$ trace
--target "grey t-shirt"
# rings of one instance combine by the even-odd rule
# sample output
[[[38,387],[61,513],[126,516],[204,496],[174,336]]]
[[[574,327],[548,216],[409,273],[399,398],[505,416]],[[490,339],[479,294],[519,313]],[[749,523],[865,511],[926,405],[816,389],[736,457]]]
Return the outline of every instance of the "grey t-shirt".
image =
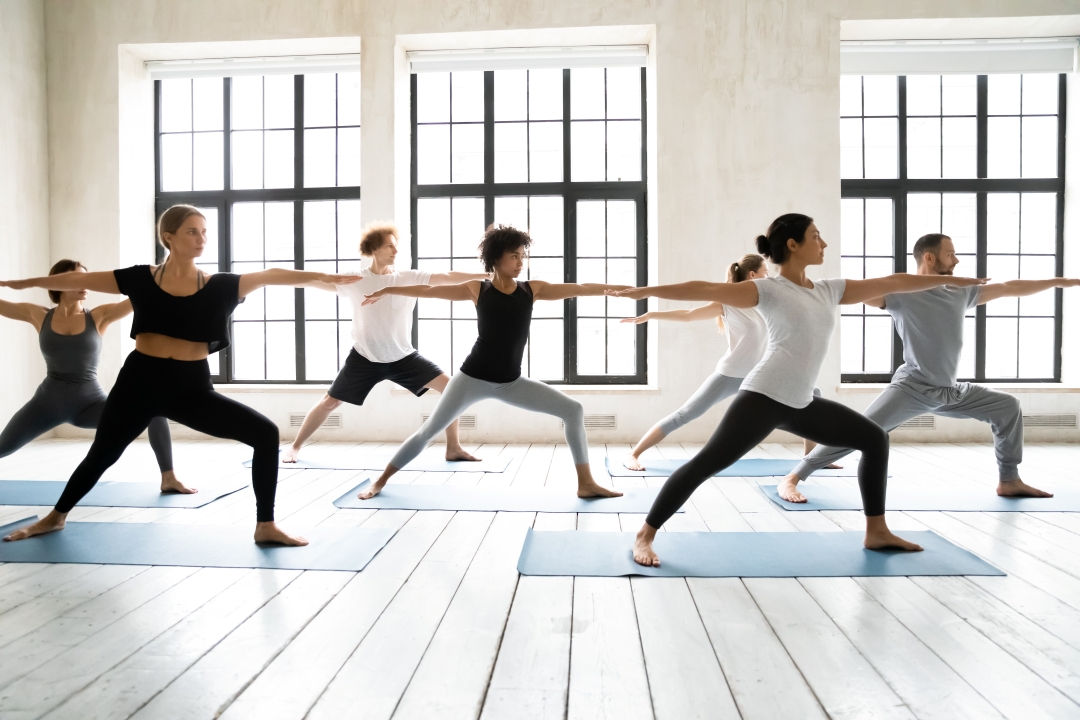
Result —
[[[909,378],[935,387],[950,387],[956,384],[958,367],[963,345],[963,327],[966,311],[978,304],[982,286],[961,287],[943,286],[918,292],[889,295],[885,297],[885,309],[892,316],[898,333],[903,341],[905,363],[895,372],[894,381]]]

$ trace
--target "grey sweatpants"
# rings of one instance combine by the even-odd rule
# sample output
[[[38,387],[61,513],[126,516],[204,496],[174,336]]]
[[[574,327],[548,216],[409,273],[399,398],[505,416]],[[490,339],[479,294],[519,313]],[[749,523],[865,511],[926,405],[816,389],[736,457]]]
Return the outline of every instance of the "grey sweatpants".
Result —
[[[1018,466],[1022,459],[1023,443],[1023,423],[1020,405],[1015,396],[972,383],[959,383],[952,387],[937,387],[925,385],[908,379],[901,379],[890,384],[866,411],[865,415],[889,432],[908,420],[926,412],[953,418],[970,418],[990,423],[994,438],[1000,479],[1005,481],[1019,479]],[[818,446],[794,470],[802,481],[815,471],[850,454],[850,449]]]
[[[437,435],[442,432],[466,409],[480,400],[494,399],[513,406],[558,417],[563,420],[565,437],[576,466],[589,462],[582,404],[550,386],[522,376],[509,383],[495,383],[477,379],[458,371],[449,381],[429,419],[399,447],[389,464],[399,469],[418,456]]]

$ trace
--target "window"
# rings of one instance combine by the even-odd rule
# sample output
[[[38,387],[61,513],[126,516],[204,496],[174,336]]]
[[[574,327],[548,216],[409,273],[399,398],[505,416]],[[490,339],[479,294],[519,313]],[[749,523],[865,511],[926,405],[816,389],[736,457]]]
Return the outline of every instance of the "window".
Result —
[[[426,270],[480,272],[477,247],[488,224],[509,224],[528,231],[534,240],[524,279],[637,285],[646,283],[645,93],[644,68],[609,68],[431,72],[412,75],[413,148],[412,247],[415,267]],[[559,384],[645,383],[646,327],[619,322],[644,311],[647,303],[614,298],[596,297],[537,303],[522,371],[530,377]],[[469,303],[419,300],[414,331],[418,350],[449,371],[458,368],[476,339],[475,307]]]
[[[843,276],[861,278],[915,270],[911,254],[915,241],[925,233],[940,232],[952,237],[960,262],[955,274],[990,278],[995,281],[1050,278],[1063,272],[1065,75],[1054,74],[1015,75],[846,75],[841,77],[841,251]],[[1028,297],[997,300],[969,311],[964,327],[964,347],[959,370],[961,379],[985,381],[1059,381],[1061,374],[1061,290]],[[863,306],[843,306],[841,368],[844,382],[884,382],[902,362],[902,347],[885,312]]]
[[[199,206],[207,218],[208,246],[199,265],[208,271],[245,272],[277,267],[336,272],[359,269],[360,188],[360,115],[359,72],[327,72],[298,75],[257,75],[228,78],[165,79],[155,82],[157,136],[157,213],[178,202]],[[209,358],[216,382],[327,382],[334,378],[350,348],[351,305],[322,290],[269,287],[252,294],[234,311],[231,347]]]

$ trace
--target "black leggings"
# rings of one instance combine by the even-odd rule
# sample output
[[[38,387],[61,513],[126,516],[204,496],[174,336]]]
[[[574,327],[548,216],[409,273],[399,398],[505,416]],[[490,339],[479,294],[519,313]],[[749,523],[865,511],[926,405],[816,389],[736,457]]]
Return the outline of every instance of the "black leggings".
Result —
[[[889,435],[877,424],[842,404],[816,397],[806,407],[797,409],[771,399],[759,393],[741,390],[735,397],[715,432],[700,452],[675,471],[661,489],[646,519],[651,528],[660,528],[690,497],[705,480],[733,464],[777,428],[826,446],[850,448],[863,452],[857,475],[866,516],[884,515],[888,465]]]
[[[185,361],[157,358],[133,351],[128,357],[109,395],[100,419],[94,441],[86,457],[73,473],[55,508],[58,512],[67,513],[90,491],[104,472],[119,459],[125,448],[145,429],[154,417],[161,416],[215,437],[236,440],[253,448],[252,483],[256,498],[258,522],[273,521],[278,467],[279,432],[276,425],[266,417],[247,406],[221,395],[214,390],[206,361]]]

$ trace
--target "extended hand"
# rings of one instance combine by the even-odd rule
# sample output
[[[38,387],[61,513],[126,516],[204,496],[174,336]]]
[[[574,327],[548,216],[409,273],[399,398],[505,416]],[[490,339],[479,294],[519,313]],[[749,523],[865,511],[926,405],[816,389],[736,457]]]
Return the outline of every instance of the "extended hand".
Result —
[[[636,317],[626,318],[621,319],[619,323],[627,323],[640,324],[648,322],[649,318],[649,313],[647,313]]]
[[[359,281],[363,276],[356,274],[326,274],[320,277],[321,282],[332,285],[348,285]]]
[[[365,296],[365,300],[360,305],[365,306],[378,302],[385,294],[384,289],[380,289],[374,293]]]
[[[7,287],[18,290],[25,289],[32,287],[27,280],[11,280],[7,281],[0,281],[0,287]]]
[[[621,297],[636,300],[640,300],[649,297],[649,292],[651,288],[646,287],[642,288],[630,288],[622,290],[606,290],[605,295],[616,297]]]
[[[1076,278],[1063,278],[1059,286],[1063,288],[1068,287],[1075,287],[1080,286],[1080,279]]]

